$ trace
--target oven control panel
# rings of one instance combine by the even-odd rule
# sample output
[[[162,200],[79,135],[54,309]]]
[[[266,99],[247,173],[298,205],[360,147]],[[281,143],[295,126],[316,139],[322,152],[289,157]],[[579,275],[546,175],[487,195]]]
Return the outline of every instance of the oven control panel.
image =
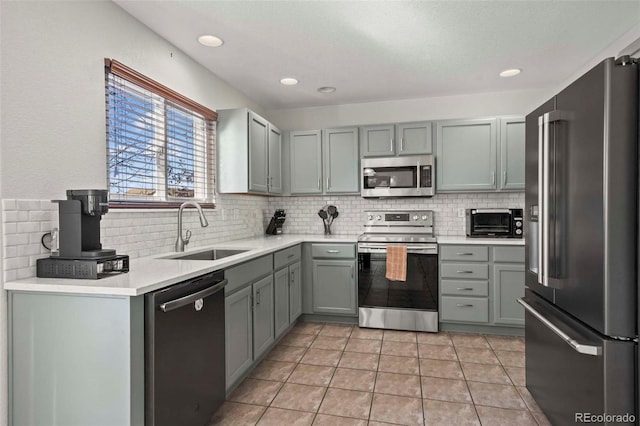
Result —
[[[398,211],[377,210],[373,211],[367,211],[364,213],[365,217],[365,227],[374,226],[401,227],[413,226],[412,227],[433,227],[433,211],[429,210],[414,210]]]

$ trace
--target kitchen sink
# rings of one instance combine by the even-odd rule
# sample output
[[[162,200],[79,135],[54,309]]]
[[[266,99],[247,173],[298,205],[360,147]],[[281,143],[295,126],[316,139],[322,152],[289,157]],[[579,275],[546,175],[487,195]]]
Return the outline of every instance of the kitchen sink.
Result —
[[[181,255],[168,257],[166,259],[193,260],[216,260],[231,256],[249,251],[249,250],[218,249],[211,249],[211,250],[189,253]]]

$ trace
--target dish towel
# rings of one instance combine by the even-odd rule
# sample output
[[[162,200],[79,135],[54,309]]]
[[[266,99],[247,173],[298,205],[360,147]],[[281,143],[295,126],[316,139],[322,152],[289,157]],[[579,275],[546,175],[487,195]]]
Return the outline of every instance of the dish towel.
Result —
[[[387,246],[386,271],[386,279],[394,281],[406,281],[407,259],[407,246],[394,245],[392,246]]]

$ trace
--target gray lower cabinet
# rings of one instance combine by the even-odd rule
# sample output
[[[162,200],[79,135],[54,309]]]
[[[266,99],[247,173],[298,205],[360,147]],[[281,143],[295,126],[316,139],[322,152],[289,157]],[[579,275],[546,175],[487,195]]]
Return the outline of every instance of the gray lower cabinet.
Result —
[[[225,347],[226,369],[226,382],[228,387],[242,377],[247,370],[253,363],[253,324],[252,301],[252,287],[249,285],[241,290],[225,298]]]
[[[258,281],[253,284],[253,336],[254,359],[260,357],[271,345],[275,341],[274,322],[274,284],[273,276],[270,275]]]
[[[275,340],[274,316],[275,312],[274,292],[273,255],[267,255],[227,269],[225,273],[228,283],[225,289],[225,328],[226,386],[228,390],[242,379],[255,360],[268,350]]]
[[[494,321],[496,324],[519,325],[524,326],[524,311],[521,305],[516,302],[517,299],[524,297],[524,285],[521,284],[525,281],[524,264],[494,264],[493,268],[494,300]]]
[[[8,296],[9,315],[8,319],[9,395],[9,425],[144,425],[144,296],[128,297],[9,291]]]
[[[301,264],[299,260],[289,266],[274,272],[275,315],[275,337],[278,338],[293,322],[297,320],[302,313],[302,297]]]
[[[302,312],[302,279],[301,262],[298,261],[289,267],[289,324],[291,324],[301,316]]]
[[[346,315],[353,316],[357,315],[357,282],[356,249],[354,244],[324,243],[313,243],[310,250],[312,275],[311,296],[311,309],[314,314]]]
[[[515,300],[524,296],[524,246],[450,245],[440,244],[439,248],[440,252],[440,279],[439,283],[440,303],[440,323],[467,324],[486,326],[524,327],[524,310]]]

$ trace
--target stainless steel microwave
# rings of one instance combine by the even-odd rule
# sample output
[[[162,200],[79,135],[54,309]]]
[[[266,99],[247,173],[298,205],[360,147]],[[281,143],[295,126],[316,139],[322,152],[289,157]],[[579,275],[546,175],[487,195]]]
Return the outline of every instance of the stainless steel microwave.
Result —
[[[488,237],[523,238],[523,209],[466,209],[466,235],[469,237]]]
[[[434,159],[432,155],[368,158],[361,160],[361,197],[407,197],[416,196],[429,197],[434,195],[435,181]]]

